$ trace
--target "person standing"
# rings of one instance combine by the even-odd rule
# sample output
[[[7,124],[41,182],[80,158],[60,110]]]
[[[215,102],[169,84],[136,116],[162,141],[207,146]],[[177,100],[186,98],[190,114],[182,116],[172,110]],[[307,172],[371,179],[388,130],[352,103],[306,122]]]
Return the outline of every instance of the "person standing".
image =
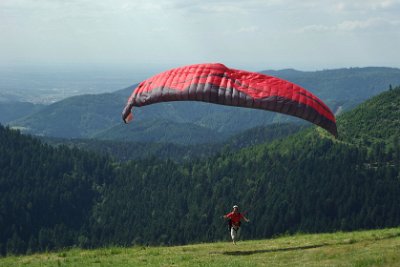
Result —
[[[235,246],[236,242],[236,240],[239,238],[240,232],[241,221],[242,219],[247,222],[250,222],[250,220],[246,218],[243,214],[239,212],[239,208],[236,204],[235,206],[234,204],[232,212],[229,213],[223,216],[225,220],[226,219],[229,219],[229,227],[232,240],[232,242]]]

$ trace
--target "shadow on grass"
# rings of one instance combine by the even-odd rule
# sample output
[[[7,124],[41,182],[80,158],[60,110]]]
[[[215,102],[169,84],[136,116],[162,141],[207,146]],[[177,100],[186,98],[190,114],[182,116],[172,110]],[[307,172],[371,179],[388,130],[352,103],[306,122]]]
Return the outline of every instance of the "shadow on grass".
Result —
[[[360,240],[357,240],[351,239],[336,243],[328,243],[311,245],[305,246],[289,247],[285,248],[265,249],[256,250],[240,251],[227,251],[220,253],[224,255],[237,256],[250,255],[262,253],[280,252],[289,251],[304,250],[317,248],[338,245],[348,245],[361,242],[369,241],[377,241],[394,238],[400,237],[400,233],[394,233],[381,237],[377,237],[377,236]]]
[[[326,246],[328,245],[311,245],[307,246],[291,247],[286,248],[266,249],[259,250],[239,251],[232,251],[222,252],[223,255],[240,256],[246,255],[250,255],[262,253],[281,252],[287,251],[291,251],[302,250],[318,248],[321,247]]]

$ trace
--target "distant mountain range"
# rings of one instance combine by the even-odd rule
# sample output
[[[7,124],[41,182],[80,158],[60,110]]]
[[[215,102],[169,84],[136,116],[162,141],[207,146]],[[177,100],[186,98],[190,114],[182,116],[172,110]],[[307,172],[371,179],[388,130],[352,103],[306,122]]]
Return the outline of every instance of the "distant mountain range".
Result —
[[[275,113],[259,110],[222,106],[212,104],[196,102],[175,102],[163,103],[134,109],[134,121],[128,125],[124,125],[121,121],[121,111],[134,86],[111,93],[94,95],[83,95],[68,98],[50,105],[25,109],[15,105],[15,112],[7,111],[16,117],[0,117],[2,123],[6,123],[23,131],[35,135],[68,138],[90,138],[142,142],[171,142],[179,144],[193,144],[219,142],[248,129],[278,122],[304,122],[299,119]],[[400,84],[400,69],[376,67],[354,68],[306,72],[289,69],[277,71],[261,71],[263,73],[282,78],[303,86],[321,98],[334,112],[339,113],[350,109],[367,99],[389,88]],[[4,104],[0,104],[0,110],[4,109]],[[20,113],[21,109],[28,111]]]
[[[9,101],[5,102],[0,102],[0,123],[4,124],[35,113],[44,108],[44,106],[39,104],[35,104],[27,102],[11,101],[12,102]]]

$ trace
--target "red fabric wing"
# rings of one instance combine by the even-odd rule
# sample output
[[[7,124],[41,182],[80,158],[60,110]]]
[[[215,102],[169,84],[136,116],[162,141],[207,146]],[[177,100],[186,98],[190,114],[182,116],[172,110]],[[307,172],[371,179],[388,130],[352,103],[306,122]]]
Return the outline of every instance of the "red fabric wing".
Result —
[[[129,99],[123,113],[124,122],[129,115],[133,106],[143,106],[159,102],[191,100],[209,102],[226,105],[247,107],[274,111],[302,118],[318,125],[326,129],[335,136],[337,136],[336,121],[332,112],[323,102],[310,92],[299,86],[290,82],[274,77],[258,73],[232,69],[228,68],[222,64],[217,63],[213,64],[199,64],[182,67],[166,71],[144,81],[135,89]]]

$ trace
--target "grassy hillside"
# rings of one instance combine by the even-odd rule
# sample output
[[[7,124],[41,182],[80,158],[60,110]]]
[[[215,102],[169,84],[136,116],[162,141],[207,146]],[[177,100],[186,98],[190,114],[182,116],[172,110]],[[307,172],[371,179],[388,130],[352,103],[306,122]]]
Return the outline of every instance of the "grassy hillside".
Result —
[[[400,247],[400,228],[352,232],[343,233],[343,232],[323,234],[299,234],[291,236],[287,236],[266,240],[246,241],[240,242],[235,246],[227,242],[168,247],[146,247],[142,246],[128,247],[112,247],[90,250],[71,249],[57,252],[36,254],[18,257],[14,256],[0,258],[0,265],[5,267],[28,266],[32,267],[39,266],[111,266],[115,267],[122,266],[355,266],[359,267],[378,266],[398,266],[400,259],[398,251]]]

